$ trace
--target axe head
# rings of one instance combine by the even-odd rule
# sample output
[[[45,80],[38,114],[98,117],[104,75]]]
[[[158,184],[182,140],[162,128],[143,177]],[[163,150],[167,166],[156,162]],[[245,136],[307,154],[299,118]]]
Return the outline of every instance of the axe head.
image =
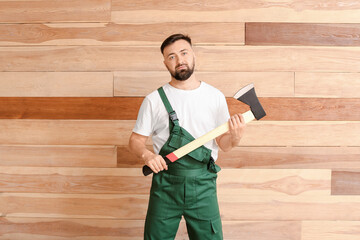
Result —
[[[253,83],[252,83],[248,85],[239,90],[234,96],[234,98],[250,106],[251,111],[256,119],[258,120],[266,116],[266,114],[261,104],[260,103],[258,98],[255,92],[254,85]]]

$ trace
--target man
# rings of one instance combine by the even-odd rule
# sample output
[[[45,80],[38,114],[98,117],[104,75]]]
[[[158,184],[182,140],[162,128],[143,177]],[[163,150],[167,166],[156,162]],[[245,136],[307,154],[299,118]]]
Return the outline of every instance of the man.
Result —
[[[184,216],[190,240],[223,239],[221,222],[216,192],[216,184],[217,172],[221,169],[213,163],[217,158],[218,147],[224,151],[228,151],[239,144],[244,132],[245,126],[244,120],[241,114],[236,114],[230,118],[225,97],[218,89],[196,79],[194,72],[195,62],[195,55],[193,51],[190,38],[181,34],[174,34],[167,38],[161,46],[165,66],[171,75],[171,81],[162,87],[146,96],[140,108],[136,124],[129,141],[129,149],[154,171],[143,239],[162,240],[174,239],[182,216]],[[229,124],[229,131],[167,166],[162,157],[222,124],[227,120]],[[146,148],[146,140],[152,135],[154,153]]]

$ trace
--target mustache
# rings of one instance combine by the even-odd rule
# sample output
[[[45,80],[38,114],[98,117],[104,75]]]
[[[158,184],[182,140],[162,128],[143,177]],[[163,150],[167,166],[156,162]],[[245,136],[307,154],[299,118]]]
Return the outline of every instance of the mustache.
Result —
[[[178,66],[177,64],[175,68],[182,67],[180,66],[184,66],[188,67],[188,65],[186,64],[178,64]]]

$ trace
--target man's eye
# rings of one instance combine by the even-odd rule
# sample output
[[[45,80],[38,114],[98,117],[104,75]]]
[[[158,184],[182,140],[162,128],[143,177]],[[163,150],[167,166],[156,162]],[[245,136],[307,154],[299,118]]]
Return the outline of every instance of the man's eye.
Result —
[[[186,55],[187,53],[188,52],[183,52],[183,55]]]

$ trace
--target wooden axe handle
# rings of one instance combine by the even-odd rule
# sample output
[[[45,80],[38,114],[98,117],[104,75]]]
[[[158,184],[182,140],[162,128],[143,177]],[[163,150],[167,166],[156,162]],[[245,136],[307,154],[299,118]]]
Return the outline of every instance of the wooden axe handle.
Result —
[[[189,153],[208,142],[225,133],[229,130],[228,122],[227,122],[222,125],[214,129],[200,137],[183,146],[180,148],[169,154],[165,157],[164,158],[167,164],[168,164],[177,160]],[[242,114],[246,123],[250,122],[255,119],[255,118],[253,114],[250,110]],[[144,165],[143,168],[143,174],[146,176],[152,173],[152,171],[148,166]]]

